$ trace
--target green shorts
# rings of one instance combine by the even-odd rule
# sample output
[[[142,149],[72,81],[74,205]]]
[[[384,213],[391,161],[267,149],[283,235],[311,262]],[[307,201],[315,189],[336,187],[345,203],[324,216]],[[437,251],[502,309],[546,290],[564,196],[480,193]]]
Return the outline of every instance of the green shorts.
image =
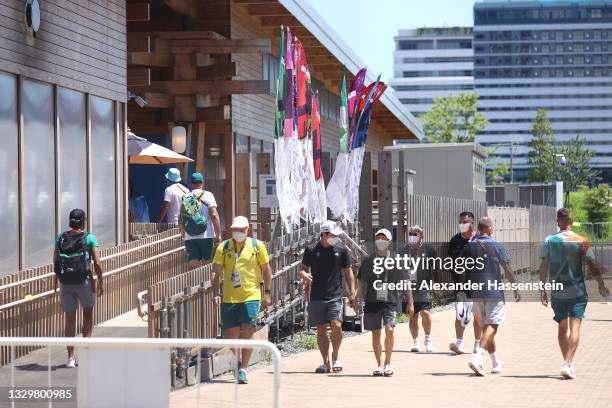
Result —
[[[571,317],[576,318],[583,319],[585,311],[587,304],[587,300],[571,301],[557,301],[553,299],[551,302],[551,306],[554,312],[554,316],[553,319],[558,323],[566,319]]]
[[[202,239],[190,239],[185,241],[185,245],[187,254],[188,261],[199,260],[208,261],[212,261],[213,249],[214,245],[213,238],[206,238]]]
[[[255,300],[251,301],[247,301],[242,303],[222,303],[221,308],[221,317],[224,329],[228,329],[241,326],[241,324],[250,324],[254,326],[257,324],[257,319],[260,309],[260,300]]]

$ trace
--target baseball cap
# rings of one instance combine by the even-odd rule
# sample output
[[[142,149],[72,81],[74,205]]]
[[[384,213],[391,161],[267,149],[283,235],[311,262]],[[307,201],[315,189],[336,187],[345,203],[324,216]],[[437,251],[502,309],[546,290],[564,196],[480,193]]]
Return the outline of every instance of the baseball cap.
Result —
[[[82,222],[85,218],[85,214],[84,210],[76,208],[72,210],[71,210],[69,215],[69,219],[72,220],[74,220],[78,222]]]
[[[392,239],[392,233],[387,229],[383,228],[376,231],[375,236],[375,237],[380,234],[384,235],[390,242]]]
[[[194,172],[191,176],[191,182],[194,183],[202,183],[203,181],[203,177],[202,173],[198,172]]]
[[[320,227],[320,232],[323,233],[330,233],[337,236],[342,234],[343,232],[342,228],[338,226],[337,226],[335,222],[330,220],[327,220],[322,223]]]
[[[180,170],[176,168],[170,168],[166,174],[165,173],[165,178],[170,181],[173,182],[180,182],[181,178]]]
[[[238,216],[234,218],[233,219],[230,228],[242,228],[249,227],[249,222],[247,218],[243,216]]]

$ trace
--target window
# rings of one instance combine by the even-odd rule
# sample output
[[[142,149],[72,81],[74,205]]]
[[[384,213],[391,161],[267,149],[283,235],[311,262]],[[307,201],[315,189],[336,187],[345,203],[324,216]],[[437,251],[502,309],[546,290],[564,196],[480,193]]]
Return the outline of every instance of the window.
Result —
[[[60,153],[60,213],[61,221],[60,230],[68,230],[69,213],[71,209],[76,208],[87,209],[86,150],[86,121],[85,94],[68,89],[60,88],[58,102]]]
[[[53,246],[56,231],[55,222],[55,179],[54,134],[53,89],[51,85],[32,81],[24,80],[23,85],[24,146],[25,151],[23,172],[24,182],[24,201],[23,205],[25,224],[25,267],[38,266],[47,263],[50,257],[50,250]]]
[[[268,53],[263,55],[263,80],[269,80],[270,91],[270,95],[275,96],[277,91],[278,71],[278,58],[271,54]]]
[[[93,226],[92,231],[96,236],[102,249],[116,245],[115,195],[115,128],[114,102],[99,97],[91,96],[90,101],[91,120],[92,184],[92,216]]]
[[[0,147],[0,173],[4,175],[0,180],[0,215],[0,228],[2,232],[0,240],[0,276],[4,271],[15,272],[19,269],[19,234],[18,221],[19,217],[18,192],[18,128],[17,81],[14,76],[0,73],[0,114],[0,129],[2,129],[2,143]]]
[[[406,50],[427,49],[433,49],[433,40],[399,40],[399,50]]]

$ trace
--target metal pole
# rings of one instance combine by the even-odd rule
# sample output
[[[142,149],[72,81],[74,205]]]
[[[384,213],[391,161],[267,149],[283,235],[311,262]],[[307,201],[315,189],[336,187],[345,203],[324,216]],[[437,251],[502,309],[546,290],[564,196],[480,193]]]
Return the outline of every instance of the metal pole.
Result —
[[[514,182],[514,178],[513,174],[514,174],[513,164],[513,160],[514,144],[512,141],[510,144],[510,182],[512,183]]]

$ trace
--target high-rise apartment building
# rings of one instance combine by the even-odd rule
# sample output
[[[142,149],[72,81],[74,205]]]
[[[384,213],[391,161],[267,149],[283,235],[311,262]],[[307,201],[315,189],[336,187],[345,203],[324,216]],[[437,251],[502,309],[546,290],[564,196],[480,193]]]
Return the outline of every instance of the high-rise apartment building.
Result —
[[[461,91],[472,92],[474,88],[473,83],[472,27],[444,27],[442,28],[422,28],[406,30],[400,30],[395,39],[396,46],[394,53],[394,77],[390,82],[397,96],[410,112],[417,117],[428,111],[431,107],[435,97],[445,97]]]
[[[588,147],[596,152],[591,165],[601,171],[604,182],[612,183],[612,0],[576,1],[485,1],[475,3],[473,39],[474,53],[474,85],[480,97],[479,108],[491,123],[476,140],[486,145],[498,145],[497,154],[508,161],[512,156],[515,181],[526,180],[528,173],[527,158],[530,127],[539,108],[547,109],[557,141],[565,143],[579,135],[586,138]]]

